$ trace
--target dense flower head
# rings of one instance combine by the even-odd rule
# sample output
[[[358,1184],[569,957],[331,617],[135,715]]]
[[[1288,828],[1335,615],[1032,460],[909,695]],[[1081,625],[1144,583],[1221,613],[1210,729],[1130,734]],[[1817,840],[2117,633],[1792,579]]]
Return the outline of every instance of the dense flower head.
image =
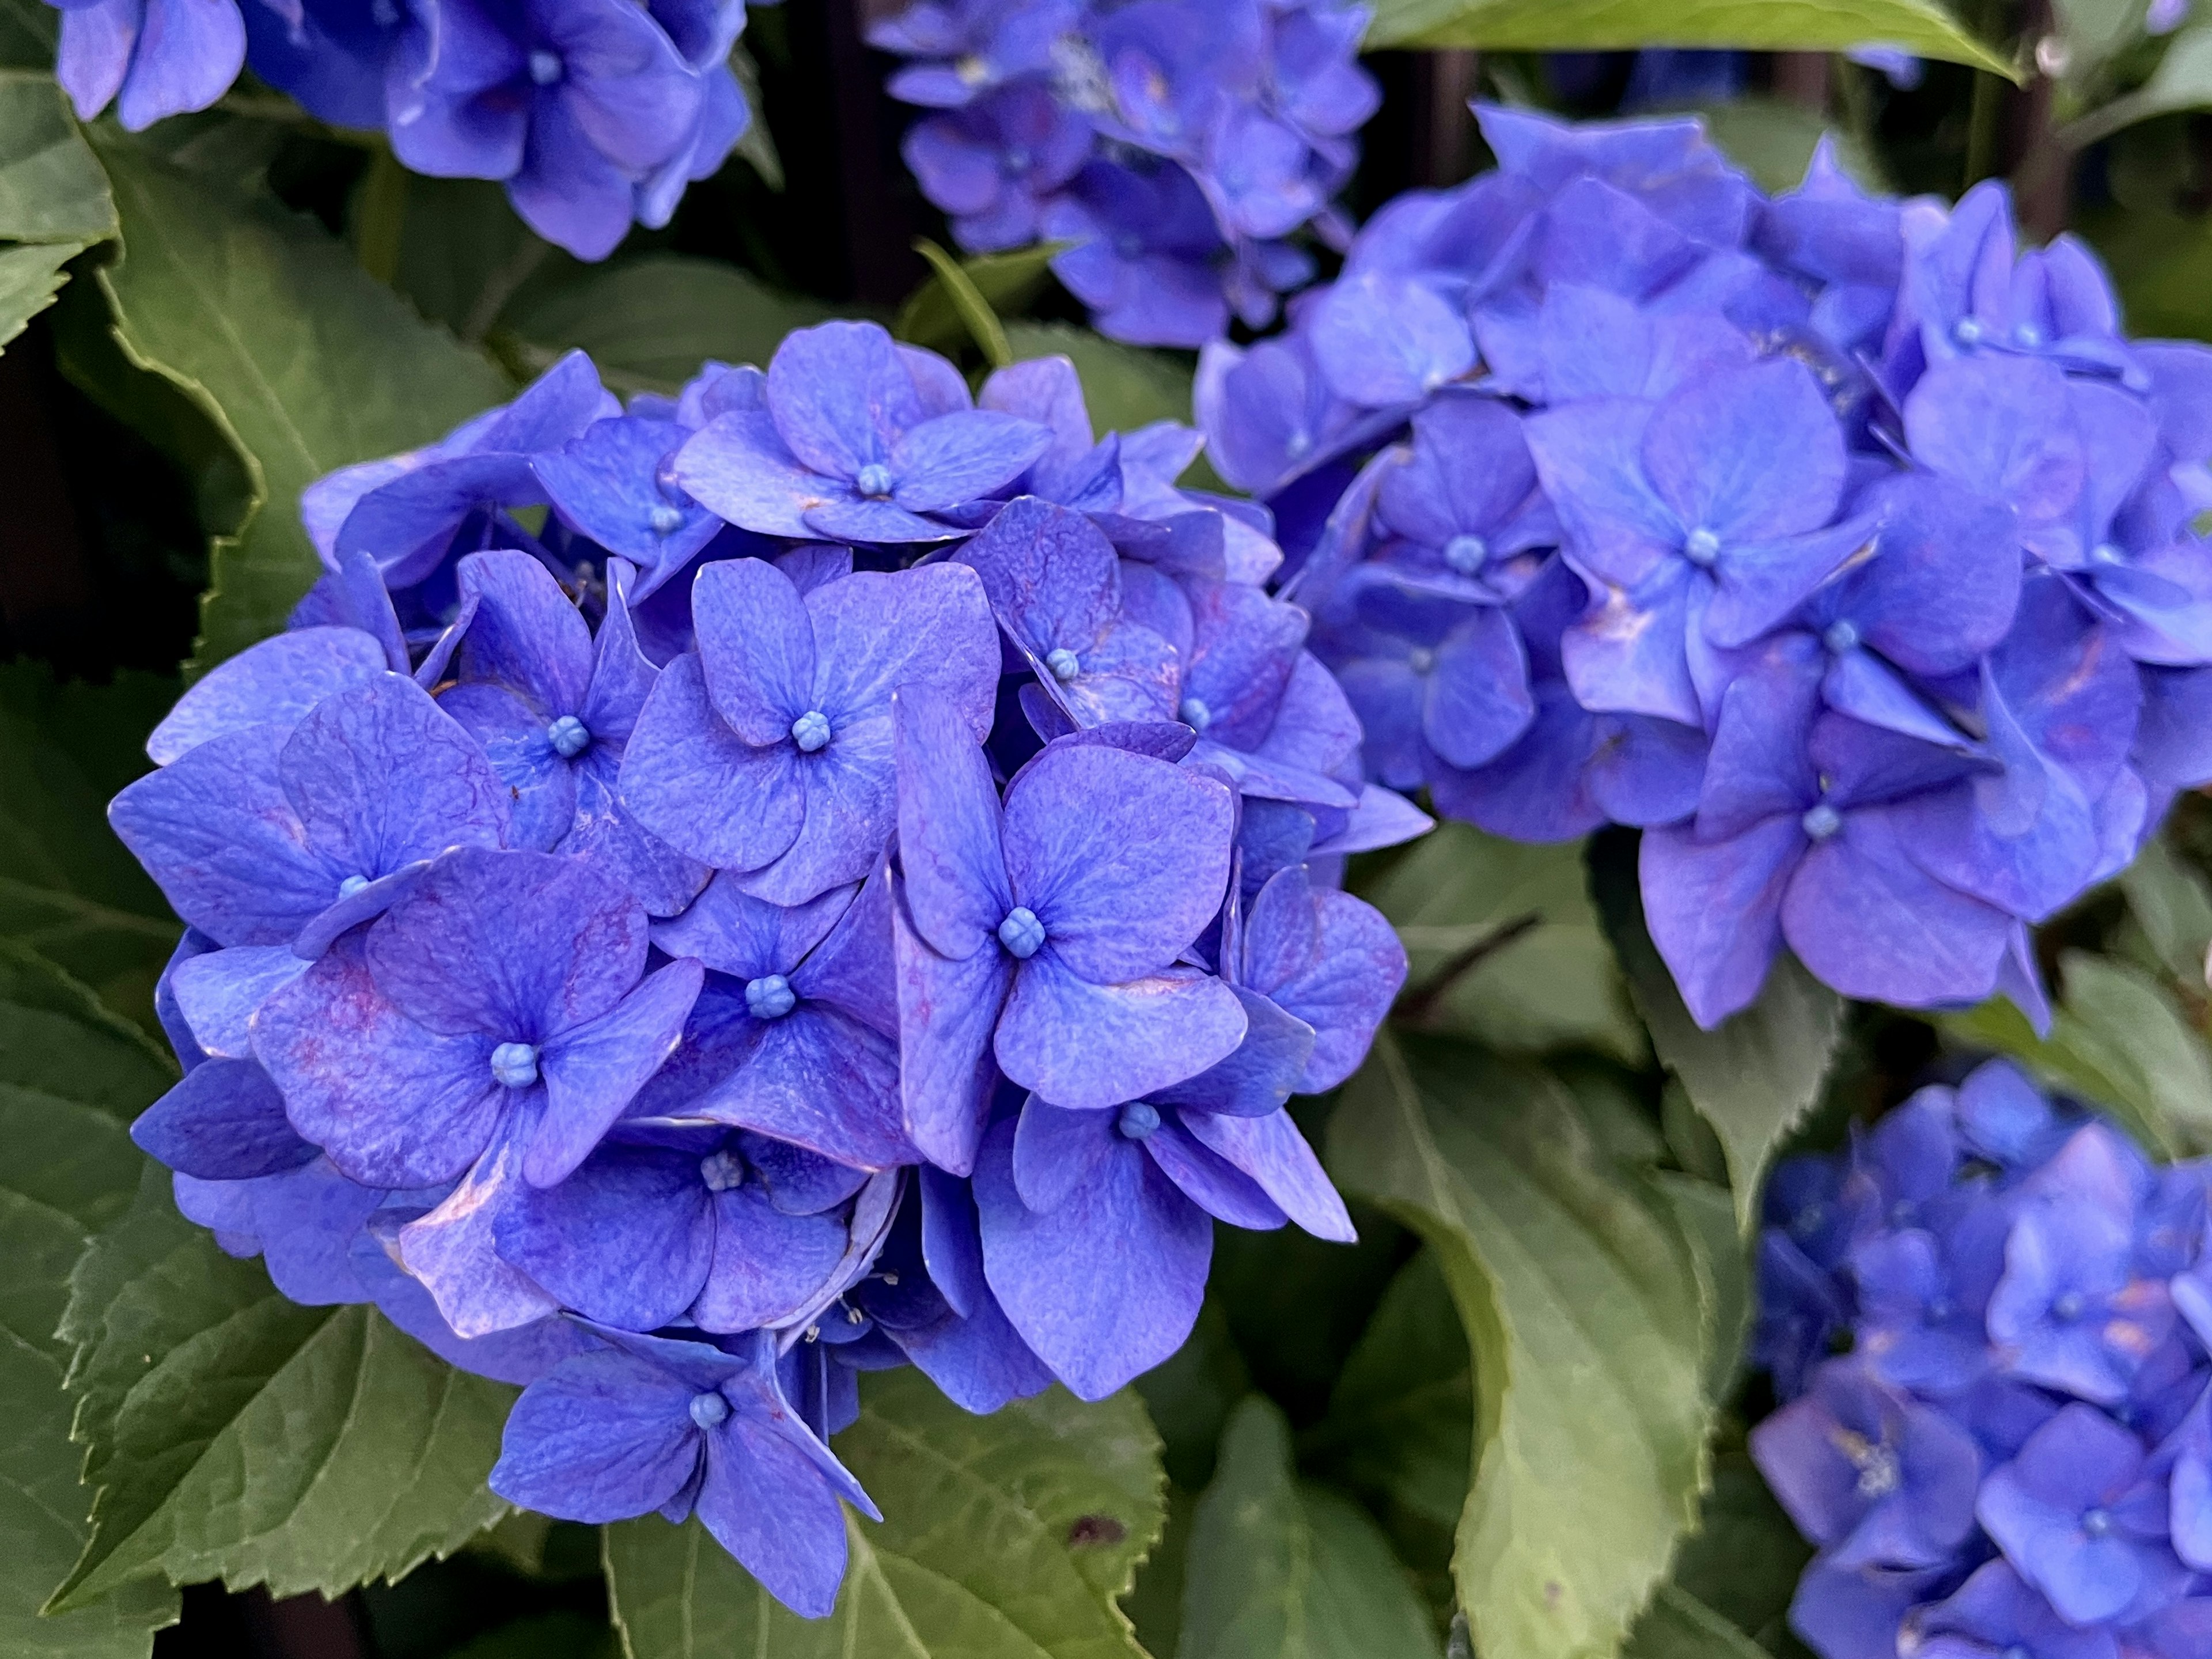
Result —
[[[744,134],[751,114],[729,62],[745,21],[744,0],[51,0],[63,13],[56,74],[86,120],[113,101],[123,125],[136,131],[166,116],[206,108],[227,92],[244,65],[333,126],[385,131],[402,163],[422,174],[497,180],[531,228],[581,258],[605,258],[633,223],[666,225],[687,184],[715,173]]]
[[[1791,1607],[1791,1626],[1824,1659],[1889,1659],[1899,1654],[2187,1658],[2203,1651],[2212,1532],[2212,1305],[2203,1292],[2212,1168],[2201,1160],[2155,1169],[2111,1124],[2046,1097],[2007,1060],[1990,1060],[1957,1084],[1923,1088],[1834,1155],[1802,1158],[1778,1168],[1766,1197],[1754,1358],[1770,1369],[1779,1407],[1751,1432],[1752,1455],[1794,1522],[1817,1549]]]
[[[1180,427],[1097,436],[1066,359],[1017,363],[970,390],[951,365],[865,323],[795,333],[764,371],[711,365],[678,397],[615,401],[580,354],[438,443],[321,479],[301,504],[325,570],[288,630],[222,664],[187,693],[149,741],[157,768],[115,799],[111,820],[190,926],[157,997],[186,1074],[133,1131],[174,1173],[179,1205],[302,1303],[371,1302],[453,1363],[524,1386],[492,1483],[508,1499],[576,1521],[694,1514],[767,1588],[802,1613],[829,1612],[845,1565],[841,1499],[874,1513],[826,1443],[857,1412],[857,1372],[911,1362],[963,1408],[985,1413],[1059,1382],[1097,1399],[1176,1352],[1197,1320],[1216,1222],[1352,1239],[1351,1219],[1285,1104],[1351,1073],[1405,978],[1406,957],[1382,916],[1337,886],[1344,854],[1419,835],[1427,818],[1358,773],[1359,724],[1307,644],[1308,615],[1266,586],[1280,562],[1266,518],[1178,489],[1196,444]]]
[[[1279,297],[1311,281],[1315,263],[1294,238],[1302,229],[1340,248],[1347,228],[1330,203],[1357,163],[1356,132],[1377,107],[1377,88],[1355,58],[1370,11],[1342,0],[915,0],[870,30],[871,43],[908,60],[889,81],[892,95],[927,110],[906,135],[903,155],[927,198],[947,214],[962,247],[986,253],[1043,240],[1072,242],[1053,267],[1106,335],[1136,343],[1194,347],[1225,335],[1232,318],[1261,327],[1275,317]]]
[[[1196,401],[1216,468],[1273,507],[1292,572],[1278,592],[1312,616],[1309,647],[1335,672],[1362,722],[1366,776],[1499,835],[1567,841],[1608,822],[1641,827],[1644,913],[1693,1016],[1709,1027],[1752,1002],[1784,946],[1844,994],[1917,1007],[1966,1006],[2001,993],[2045,1018],[2027,931],[2129,863],[2177,791],[2212,781],[2212,549],[2196,527],[2212,495],[2212,351],[2125,337],[2105,272],[2074,239],[2022,250],[2002,185],[1978,185],[1954,207],[1869,197],[1823,146],[1797,191],[1768,199],[1683,118],[1575,127],[1523,111],[1477,111],[1498,167],[1459,187],[1397,198],[1352,240],[1339,281],[1302,299],[1284,335],[1204,350]]]

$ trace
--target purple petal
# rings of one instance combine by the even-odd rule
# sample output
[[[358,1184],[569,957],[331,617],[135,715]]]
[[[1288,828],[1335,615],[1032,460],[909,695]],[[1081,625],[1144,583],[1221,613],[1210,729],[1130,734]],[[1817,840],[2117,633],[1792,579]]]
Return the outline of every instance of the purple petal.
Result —
[[[1071,1111],[1054,1107],[1032,1094],[1024,1103],[1018,1121],[1012,1153],[1012,1181],[1023,1204],[1039,1214],[1055,1210],[1097,1172],[1119,1140],[1113,1111]]]
[[[834,732],[842,725],[886,713],[894,691],[924,685],[950,702],[979,743],[990,732],[1000,660],[997,632],[981,584],[967,567],[946,562],[894,574],[861,572],[816,587],[805,598],[821,660],[808,706],[828,714]]]
[[[252,1054],[248,1022],[253,1013],[274,992],[300,976],[308,963],[285,946],[258,946],[207,951],[178,962],[170,978],[178,1008],[199,1047],[211,1056],[243,1060]]]
[[[1249,1116],[1268,1115],[1279,1109],[1302,1084],[1315,1048],[1315,1029],[1304,1020],[1291,1015],[1264,994],[1232,985],[1248,1020],[1246,1036],[1229,1057],[1188,1080],[1152,1092],[1155,1103],[1187,1107],[1205,1112]]]
[[[924,419],[924,406],[889,334],[877,323],[836,321],[793,332],[779,347],[768,370],[768,400],[780,435],[800,461],[819,473],[849,480],[866,464],[885,460],[896,439]]]
[[[167,766],[201,744],[254,725],[292,726],[326,696],[377,677],[388,667],[383,649],[372,636],[350,628],[314,627],[273,635],[220,664],[183,696],[147,738],[147,753],[159,765]]]
[[[1723,548],[1743,542],[1763,543],[1813,530],[1829,520],[1842,490],[1845,467],[1843,438],[1835,416],[1804,364],[1786,357],[1698,381],[1661,404],[1643,439],[1642,457],[1653,488],[1686,530],[1705,529],[1719,538]]]
[[[403,1266],[430,1291],[442,1316],[459,1336],[474,1337],[526,1325],[556,1311],[559,1304],[528,1276],[500,1258],[495,1244],[499,1214],[520,1187],[520,1157],[512,1137],[497,1139],[441,1205],[399,1230],[398,1241]]]
[[[602,1323],[646,1332],[670,1324],[689,1309],[706,1279],[715,1237],[710,1200],[696,1155],[641,1146],[609,1148],[553,1188],[520,1186],[498,1216],[494,1232],[500,1257],[529,1275],[566,1307]]]
[[[1154,1163],[1192,1202],[1224,1223],[1249,1230],[1271,1231],[1283,1226],[1288,1218],[1253,1180],[1202,1142],[1188,1135],[1175,1116],[1167,1116],[1141,1144]]]
[[[994,1045],[1000,1067],[1012,1081],[1071,1109],[1097,1109],[1133,1099],[1200,1073],[1232,1052],[1245,1034],[1246,1017],[1234,993],[1219,981],[1191,969],[1176,969],[1121,984],[1101,985],[1077,976],[1048,950],[1020,966]]]
[[[1734,837],[1705,842],[1685,827],[1646,830],[1641,848],[1640,866],[1646,917],[1652,938],[1698,1025],[1709,1030],[1755,1000],[1782,939],[1780,916],[1785,891],[1807,843],[1796,817],[1786,815],[1755,821]]]
[[[1050,431],[1036,422],[992,410],[976,409],[945,415],[916,426],[898,439],[889,457],[890,470],[896,483],[894,497],[900,507],[918,514],[939,513],[990,494],[1019,477],[1050,446]]]
[[[598,1523],[646,1514],[661,1507],[691,1480],[701,1458],[701,1436],[688,1413],[693,1389],[685,1382],[631,1354],[607,1349],[572,1358],[526,1389],[509,1413],[501,1456],[489,1478],[493,1490],[516,1504],[561,1518]]]
[[[590,630],[576,604],[536,556],[519,551],[496,550],[469,555],[459,562],[459,577],[464,602],[474,598],[474,612],[455,657],[455,678],[502,685],[521,696],[548,718],[578,712],[582,705],[593,660]]]
[[[684,443],[669,465],[674,483],[726,521],[761,534],[805,539],[811,535],[804,515],[830,500],[837,485],[805,468],[790,454],[765,410],[738,410],[720,414]]]
[[[606,1015],[571,1029],[542,1048],[539,1059],[548,1101],[544,1116],[528,1140],[521,1170],[529,1185],[544,1188],[561,1182],[580,1164],[651,1075],[675,1050],[704,975],[696,961],[679,960],[648,976]]]
[[[286,1115],[283,1097],[261,1066],[245,1060],[211,1060],[191,1071],[131,1124],[131,1138],[141,1148],[173,1170],[205,1180],[242,1180],[295,1169],[315,1158],[317,1150],[298,1136]]]
[[[837,924],[853,902],[858,888],[834,888],[797,907],[781,906],[748,895],[728,872],[720,873],[684,913],[671,920],[653,924],[652,943],[671,957],[696,957],[708,968],[745,981],[778,973],[788,976]]]
[[[787,1409],[770,1418],[738,1413],[708,1437],[708,1472],[697,1500],[697,1514],[710,1533],[770,1594],[805,1618],[824,1618],[832,1611],[845,1571],[847,1551],[844,1515],[817,1462],[830,1456]],[[803,1437],[811,1449],[793,1443]]]
[[[1341,1199],[1287,1112],[1278,1112],[1264,1117],[1233,1117],[1199,1112],[1183,1115],[1183,1127],[1255,1182],[1289,1218],[1314,1237],[1337,1243],[1355,1243],[1358,1236]]]
[[[1000,845],[1000,810],[987,761],[969,723],[955,705],[926,686],[900,695],[895,703],[898,837],[905,902],[916,929],[941,953],[964,958],[988,946],[1013,903]]]
[[[792,1013],[766,1024],[751,1058],[693,1104],[699,1115],[756,1130],[857,1168],[879,1170],[915,1162],[918,1156],[903,1127],[898,1045],[893,1038],[825,1004],[803,1002]]]
[[[963,1176],[972,1169],[994,1080],[993,1040],[1012,977],[1012,961],[994,942],[964,958],[942,957],[918,935],[902,895],[893,911],[894,952],[901,1019],[901,1091],[905,1128],[915,1146],[938,1167]]]
[[[757,747],[781,744],[790,737],[793,721],[816,704],[817,644],[809,607],[788,576],[763,560],[742,557],[704,565],[693,585],[692,609],[708,691],[721,720],[745,744]]]
[[[647,700],[623,757],[619,798],[641,824],[678,851],[720,868],[756,869],[779,856],[798,836],[806,811],[802,793],[790,785],[799,751],[788,743],[756,750],[730,731],[710,702],[699,658],[685,654],[667,665]]]
[[[714,1194],[714,1258],[692,1314],[702,1329],[725,1334],[786,1324],[809,1303],[842,1265],[848,1242],[846,1226],[832,1216],[786,1214],[750,1184]]]

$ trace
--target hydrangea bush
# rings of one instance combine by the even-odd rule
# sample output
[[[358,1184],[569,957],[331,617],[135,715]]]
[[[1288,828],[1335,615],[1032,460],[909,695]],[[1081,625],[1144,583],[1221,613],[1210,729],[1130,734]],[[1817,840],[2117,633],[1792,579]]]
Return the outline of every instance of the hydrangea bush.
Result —
[[[1499,3],[1499,0],[877,0],[854,6],[107,0],[16,9],[0,42],[0,394],[17,516],[0,580],[0,1655],[143,1659],[182,1607],[184,1650],[771,1659],[2204,1659],[2212,1647],[2212,1322],[2204,1156],[2212,1151],[2212,323],[2191,128],[2212,23],[2190,5],[1981,9],[1975,33],[1929,0]]]

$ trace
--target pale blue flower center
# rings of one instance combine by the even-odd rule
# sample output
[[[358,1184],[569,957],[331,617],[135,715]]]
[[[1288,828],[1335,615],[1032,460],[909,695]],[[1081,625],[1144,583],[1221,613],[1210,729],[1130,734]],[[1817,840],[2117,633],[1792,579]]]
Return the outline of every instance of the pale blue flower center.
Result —
[[[779,1018],[789,1013],[795,1006],[797,999],[785,977],[778,973],[749,980],[744,992],[748,1010],[755,1018],[765,1020]]]
[[[1026,147],[1018,144],[1010,147],[1001,154],[1001,168],[1008,176],[1017,176],[1027,171],[1033,163],[1033,155]]]
[[[809,710],[796,719],[790,726],[790,735],[801,751],[811,753],[820,750],[831,739],[831,727],[826,715],[819,710]]]
[[[1026,959],[1035,954],[1045,940],[1045,928],[1035,914],[1026,907],[1016,906],[1009,911],[997,929],[997,936],[1006,951],[1018,958]]]
[[[1691,531],[1682,547],[1684,555],[1692,564],[1708,568],[1717,562],[1721,550],[1721,542],[1717,534],[1709,529],[1701,527]]]
[[[2021,347],[2032,349],[2039,348],[2044,343],[2044,337],[2041,329],[2033,323],[2023,322],[2014,328],[2014,338]]]
[[[862,465],[855,477],[855,486],[861,495],[874,499],[886,498],[892,493],[893,483],[890,469],[881,462],[873,462]]]
[[[2107,565],[2118,565],[2124,563],[2125,556],[2122,550],[2112,543],[2107,542],[2098,544],[2093,550],[2090,556],[2094,562]]]
[[[551,723],[546,732],[548,740],[556,751],[564,758],[574,759],[589,747],[592,740],[591,732],[580,720],[573,714],[561,716]]]
[[[1449,568],[1462,574],[1471,576],[1478,573],[1487,561],[1489,550],[1484,538],[1472,534],[1461,534],[1452,537],[1443,548],[1443,559]]]
[[[1212,717],[1209,708],[1203,699],[1194,696],[1183,698],[1179,706],[1178,712],[1181,720],[1198,732],[1204,732],[1210,724]]]
[[[1861,635],[1855,623],[1848,620],[1839,620],[1830,626],[1824,634],[1824,641],[1829,651],[1838,655],[1845,654],[1856,647],[1861,643]]]
[[[1075,653],[1065,647],[1056,647],[1047,654],[1046,665],[1056,679],[1063,683],[1073,680],[1080,672],[1080,663]]]
[[[1814,841],[1821,842],[1832,837],[1842,828],[1842,817],[1835,808],[1823,801],[1807,811],[1801,821],[1804,833]]]
[[[2112,1522],[2109,1512],[2101,1507],[2094,1507],[2084,1512],[2081,1517],[2081,1530],[2091,1538],[2103,1537],[2111,1531]]]
[[[344,878],[338,885],[337,894],[340,898],[348,898],[362,890],[370,884],[370,878],[361,874],[354,874]]]
[[[1121,1108],[1116,1125],[1117,1131],[1125,1139],[1134,1141],[1142,1141],[1157,1131],[1161,1122],[1159,1111],[1149,1103],[1140,1101],[1129,1103]]]
[[[650,528],[658,535],[665,536],[672,533],[680,526],[683,521],[683,514],[677,507],[664,503],[654,507],[649,515]]]
[[[1895,1453],[1885,1445],[1867,1445],[1856,1455],[1853,1460],[1858,1470],[1857,1491],[1860,1497],[1871,1499],[1881,1498],[1895,1491],[1900,1483],[1901,1473]]]
[[[705,1156],[700,1163],[700,1174],[704,1183],[711,1191],[719,1192],[732,1190],[742,1185],[745,1176],[745,1165],[741,1157],[731,1149],[724,1148]]]
[[[1982,323],[1972,315],[1960,319],[1954,327],[1953,333],[1955,342],[1961,346],[1970,348],[1979,344],[1984,339],[1985,331]]]
[[[702,1429],[712,1429],[724,1423],[731,1414],[727,1401],[717,1391],[706,1391],[694,1395],[689,1404],[689,1414],[696,1425]]]
[[[2069,1291],[2057,1297],[2051,1305],[2051,1313],[2061,1322],[2070,1322],[2079,1319],[2084,1311],[2083,1299],[2078,1292]]]
[[[531,52],[528,59],[528,72],[532,82],[538,86],[550,86],[560,81],[564,75],[564,65],[559,54],[540,47]]]
[[[1435,660],[1435,653],[1433,649],[1425,647],[1415,647],[1407,653],[1407,662],[1413,672],[1419,675],[1425,675],[1432,670]]]
[[[499,1044],[490,1054],[490,1068],[496,1081],[509,1089],[521,1089],[533,1085],[538,1078],[538,1050],[534,1044],[510,1042]]]

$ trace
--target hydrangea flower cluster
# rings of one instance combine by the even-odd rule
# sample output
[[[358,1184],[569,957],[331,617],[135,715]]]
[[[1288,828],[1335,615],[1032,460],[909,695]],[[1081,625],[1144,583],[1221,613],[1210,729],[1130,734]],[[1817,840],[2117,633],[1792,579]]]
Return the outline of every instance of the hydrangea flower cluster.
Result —
[[[2201,1160],[2155,1170],[2107,1123],[2046,1099],[2008,1061],[1989,1061],[1956,1086],[1923,1088],[1838,1154],[1786,1162],[1771,1182],[1759,1258],[1762,1305],[1753,1356],[1771,1369],[1780,1407],[1751,1433],[1752,1455],[1818,1556],[1804,1572],[1790,1612],[1790,1625],[1823,1658],[2197,1659],[2212,1632],[2212,1268],[2205,1231],[2212,1164]]]
[[[111,820],[189,924],[158,1000],[187,1073],[133,1131],[174,1173],[179,1205],[302,1304],[369,1301],[458,1365],[523,1385],[492,1485],[515,1503],[578,1521],[692,1513],[775,1595],[804,1614],[830,1609],[846,1559],[839,1499],[874,1513],[826,1443],[857,1412],[857,1372],[910,1363],[975,1413],[1060,1382],[1097,1399],[1175,1352],[1197,1318],[1216,1220],[1350,1239],[1351,1222],[1284,1103],[1348,1076],[1405,977],[1405,956],[1382,916],[1335,886],[1342,854],[1419,834],[1425,817],[1358,775],[1359,726],[1336,683],[1305,648],[1306,616],[1266,587],[1278,559],[1264,514],[1178,489],[1197,440],[1176,425],[1097,438],[1065,358],[1017,363],[970,392],[953,366],[868,324],[832,323],[791,336],[767,370],[711,365],[678,397],[614,401],[580,353],[435,445],[324,478],[301,504],[327,571],[283,632],[222,664],[188,692],[149,742],[158,769],[116,798]]]
[[[137,131],[168,115],[205,108],[225,94],[244,65],[331,125],[386,132],[397,158],[419,174],[501,181],[519,215],[538,234],[582,258],[604,258],[635,222],[665,226],[689,183],[715,173],[745,132],[751,114],[729,62],[745,21],[745,0],[48,0],[62,12],[56,75],[86,120],[114,102],[121,124]]]
[[[1643,827],[1642,885],[1650,929],[1697,1019],[1709,1027],[1752,1001],[1782,945],[1843,994],[1915,1007],[1974,1003],[2001,990],[2045,1018],[2026,930],[2127,863],[2176,790],[2212,780],[2212,551],[2194,521],[2212,501],[2212,351],[2124,337],[2106,275],[2076,240],[2020,251],[2004,188],[1980,185],[1954,207],[1867,197],[1823,148],[1796,192],[1768,200],[1685,119],[1570,128],[1529,112],[1480,110],[1498,169],[1456,189],[1401,197],[1362,230],[1335,284],[1302,299],[1289,333],[1246,349],[1217,343],[1201,360],[1198,410],[1221,476],[1272,502],[1297,568],[1283,589],[1315,615],[1315,650],[1335,670],[1365,725],[1367,775],[1501,836],[1565,841],[1609,821]]]
[[[1255,328],[1275,318],[1279,297],[1313,280],[1313,258],[1292,237],[1303,227],[1340,251],[1350,228],[1330,202],[1357,165],[1357,132],[1378,106],[1378,88],[1355,58],[1370,9],[1340,0],[917,0],[869,32],[872,44],[911,60],[890,80],[893,95],[933,112],[908,131],[902,152],[926,196],[946,214],[963,248],[985,253],[1046,240],[1074,241],[1053,268],[1107,336],[1139,344],[1195,347],[1225,335],[1232,316]]]

